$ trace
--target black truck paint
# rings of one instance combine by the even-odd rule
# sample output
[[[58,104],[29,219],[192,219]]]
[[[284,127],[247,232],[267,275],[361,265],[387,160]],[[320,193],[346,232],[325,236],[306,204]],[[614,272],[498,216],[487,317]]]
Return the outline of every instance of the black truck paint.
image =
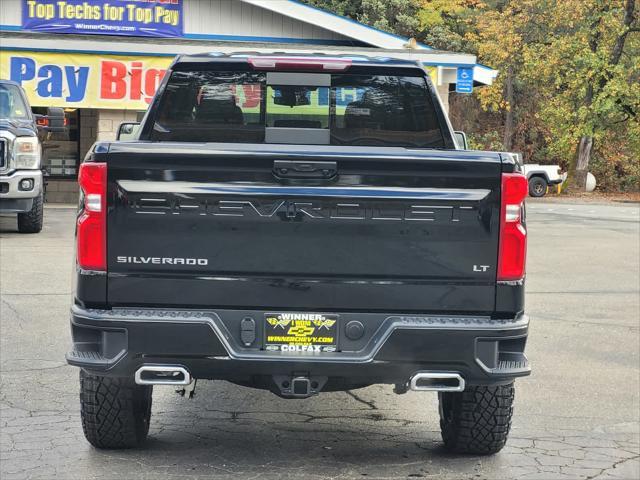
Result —
[[[96,144],[84,162],[106,165],[106,269],[99,271],[77,268],[74,302],[71,312],[73,347],[67,362],[82,368],[83,388],[109,381],[129,383],[134,391],[150,387],[132,384],[133,374],[148,375],[149,383],[166,383],[152,372],[139,373],[143,366],[180,368],[176,378],[219,379],[270,390],[283,397],[304,397],[324,391],[357,388],[377,383],[393,384],[399,394],[415,386],[411,380],[419,372],[461,376],[462,393],[448,393],[446,381],[429,380],[433,390],[440,390],[448,427],[443,427],[444,444],[455,450],[493,453],[503,446],[509,428],[498,420],[491,438],[461,441],[452,405],[481,387],[501,398],[512,398],[514,378],[531,373],[524,351],[529,321],[524,312],[524,280],[497,282],[502,176],[520,169],[510,154],[455,150],[451,130],[431,84],[426,80],[443,136],[443,149],[372,146],[150,141],[169,72],[141,127],[139,140]],[[297,347],[275,351],[267,348],[265,317],[285,313],[324,314],[338,322],[334,351]],[[243,71],[252,67],[245,56],[190,56],[176,59],[172,71],[236,68]],[[349,61],[351,71],[426,76],[410,62],[362,59]],[[137,446],[140,435],[119,442],[99,433],[88,414],[89,441],[97,446]],[[296,63],[283,70],[296,76]]]

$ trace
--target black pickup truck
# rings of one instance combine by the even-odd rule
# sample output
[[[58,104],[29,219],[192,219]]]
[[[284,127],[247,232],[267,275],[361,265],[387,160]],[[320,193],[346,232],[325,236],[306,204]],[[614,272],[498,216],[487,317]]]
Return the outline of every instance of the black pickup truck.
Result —
[[[79,169],[81,196],[77,222],[77,279],[71,315],[73,346],[66,359],[80,368],[82,425],[88,441],[99,449],[140,446],[148,433],[153,384],[193,388],[195,379],[225,380],[248,387],[267,389],[284,398],[302,398],[328,391],[343,391],[379,384],[393,385],[396,393],[438,391],[444,446],[458,452],[495,453],[505,445],[511,422],[515,378],[531,372],[524,352],[529,322],[523,310],[526,243],[524,210],[527,182],[512,154],[463,150],[456,145],[452,129],[426,72],[415,63],[387,58],[229,54],[179,56],[171,66],[133,140],[96,143]]]

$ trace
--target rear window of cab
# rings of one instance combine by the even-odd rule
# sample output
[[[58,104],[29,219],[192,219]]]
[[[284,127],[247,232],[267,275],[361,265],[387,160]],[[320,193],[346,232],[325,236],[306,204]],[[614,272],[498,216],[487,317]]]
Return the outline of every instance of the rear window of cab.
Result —
[[[413,148],[444,148],[444,140],[426,78],[421,76],[370,75],[344,73],[336,74],[306,74],[239,71],[176,71],[172,72],[155,113],[154,123],[150,136],[151,141],[254,143],[283,143],[379,146],[397,146]]]

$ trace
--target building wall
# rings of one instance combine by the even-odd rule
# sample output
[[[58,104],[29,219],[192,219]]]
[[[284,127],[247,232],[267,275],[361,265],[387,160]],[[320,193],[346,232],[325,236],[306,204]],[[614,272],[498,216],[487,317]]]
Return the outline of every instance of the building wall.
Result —
[[[289,18],[237,0],[186,0],[183,7],[184,15],[184,28],[186,34],[212,34],[242,36],[279,37],[286,38],[347,40],[347,38],[324,29]]]
[[[124,122],[137,122],[137,112],[129,110],[97,110],[97,131],[94,140],[112,141],[116,140],[119,125]]]
[[[185,38],[189,40],[197,39],[214,41],[241,40],[260,42],[276,41],[288,43],[293,43],[297,40],[304,42],[313,40],[330,44],[340,42],[350,45],[355,39],[340,35],[312,24],[293,19],[284,15],[237,0],[183,0],[183,15]],[[0,0],[2,7],[0,11],[0,25],[19,28],[21,21],[21,11],[23,0]],[[448,111],[448,83],[455,83],[455,68],[446,69],[438,67],[438,83],[442,84],[442,88],[438,88],[438,92],[442,98],[444,106]],[[100,50],[109,52],[112,45],[118,45],[126,38],[121,36],[99,36]],[[169,40],[157,48],[167,49],[156,53],[181,52],[180,41],[183,45],[195,42],[186,42],[178,38],[173,41]],[[82,42],[75,42],[65,48],[82,48]],[[237,50],[236,44],[230,44],[227,48]],[[317,49],[321,50],[323,45],[318,45]],[[447,79],[440,78],[447,73]],[[51,48],[55,48],[55,43],[51,43]],[[306,46],[315,50],[315,46]],[[109,127],[105,132],[112,131]],[[203,51],[208,47],[202,46]],[[60,39],[65,35],[58,35]]]
[[[80,129],[79,152],[81,161],[97,138],[98,112],[96,109],[80,109]]]
[[[76,179],[46,179],[46,186],[45,203],[77,204],[79,196],[79,187]]]
[[[351,39],[327,30],[245,3],[239,0],[183,0],[183,21],[185,38],[196,38],[203,37],[210,38],[231,36],[236,37],[257,37],[289,39],[319,39],[349,42]],[[21,16],[22,0],[0,0],[0,25],[17,27],[21,25]],[[114,36],[114,41],[119,37]]]
[[[79,141],[80,159],[82,160],[93,144],[97,140],[102,140],[111,141],[115,140],[119,126],[123,122],[135,122],[137,119],[137,111],[114,110],[80,109],[80,130]],[[47,184],[46,199],[47,203],[73,203],[77,202],[78,194],[78,187],[76,179],[61,179],[53,178],[48,180]]]
[[[449,87],[450,87],[449,83],[445,83],[436,86],[436,90],[440,98],[444,109],[447,114],[449,113]]]
[[[305,22],[299,21],[269,10],[253,6],[238,0],[183,0],[184,38],[192,42],[185,42],[179,38],[163,43],[162,47],[173,53],[180,45],[198,43],[192,40],[210,40],[202,43],[221,43],[216,41],[244,40],[257,43],[263,42],[294,43],[298,40],[302,43],[321,43],[317,49],[322,49],[322,43],[332,44],[353,45],[354,40]],[[112,110],[92,108],[79,108],[78,154],[81,161],[95,140],[115,141],[119,125],[123,122],[138,120],[138,113],[133,105],[131,110]],[[73,178],[49,178],[46,201],[72,203],[77,202],[77,181]],[[23,0],[0,0],[0,25],[7,30],[20,30]],[[115,45],[124,41],[124,37],[114,36],[101,36],[96,38],[100,43],[100,51],[109,51]],[[55,39],[65,37],[52,35],[51,41],[36,49],[83,49],[83,43],[76,41],[65,47],[56,46]],[[444,106],[448,111],[449,82],[440,81],[437,89]],[[305,46],[315,51],[316,46]],[[236,48],[233,44],[229,44],[228,48]]]
[[[100,111],[96,109],[79,109],[79,126],[80,130],[79,135],[79,148],[80,162],[97,139],[98,127],[98,120]],[[73,178],[66,179],[54,178],[48,178],[45,199],[47,203],[76,203],[78,200],[78,187],[77,180]]]
[[[21,8],[22,0],[2,0],[0,3],[0,25],[4,25],[17,26],[21,25]]]

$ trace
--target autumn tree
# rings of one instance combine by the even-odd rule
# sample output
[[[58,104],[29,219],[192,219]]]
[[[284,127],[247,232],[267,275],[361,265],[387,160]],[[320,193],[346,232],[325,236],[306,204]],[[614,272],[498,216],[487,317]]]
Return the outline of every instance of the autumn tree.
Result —
[[[492,8],[485,8],[475,19],[475,28],[468,31],[466,36],[475,43],[479,57],[490,64],[492,68],[497,69],[500,74],[491,88],[481,89],[477,94],[484,108],[493,111],[502,111],[504,115],[504,126],[502,138],[503,149],[509,151],[513,149],[514,132],[516,124],[516,113],[521,103],[516,101],[518,90],[526,92],[526,81],[522,78],[523,56],[523,45],[527,41],[526,37],[528,27],[527,16],[517,7],[518,2],[499,2]]]
[[[384,31],[408,37],[414,37],[419,28],[420,22],[417,17],[419,8],[419,0],[304,0],[309,4],[353,19]]]
[[[551,2],[540,0],[528,0],[524,3],[546,6],[549,13],[544,22],[545,38],[527,45],[524,54],[526,75],[542,87],[543,100],[539,114],[548,120],[555,145],[560,149],[575,149],[571,171],[574,175],[574,186],[584,190],[594,143],[606,137],[607,132],[613,129],[631,128],[630,136],[637,125],[640,102],[640,53],[636,39],[628,42],[630,35],[640,32],[635,4],[635,0],[567,0]]]
[[[476,44],[480,59],[501,71],[496,83],[478,93],[484,108],[504,111],[504,149],[511,149],[517,114],[522,122],[545,132],[545,153],[562,158],[572,157],[570,169],[575,185],[584,188],[594,143],[612,138],[612,131],[627,131],[627,138],[616,139],[625,143],[629,162],[637,161],[638,152],[628,151],[634,147],[632,139],[637,134],[640,79],[640,64],[637,38],[629,38],[638,31],[635,0],[507,0],[487,9],[477,17],[476,30],[467,34]]]
[[[469,41],[468,34],[476,29],[477,16],[486,4],[479,0],[420,0],[420,8],[418,15],[420,22],[420,30],[417,34],[417,38],[422,42],[436,49],[470,53],[476,53],[476,46]]]
[[[474,117],[472,138],[486,139],[476,144],[481,147],[520,151],[530,160],[556,162],[568,166],[575,185],[584,189],[587,173],[595,158],[599,172],[623,179],[619,185],[640,182],[640,122],[638,116],[640,105],[640,40],[636,0],[305,0],[310,3],[393,33],[411,37],[436,48],[476,54],[481,62],[501,72],[493,85],[476,89],[473,96],[461,96],[452,102],[454,116],[456,104],[465,106],[457,113],[461,118]]]

